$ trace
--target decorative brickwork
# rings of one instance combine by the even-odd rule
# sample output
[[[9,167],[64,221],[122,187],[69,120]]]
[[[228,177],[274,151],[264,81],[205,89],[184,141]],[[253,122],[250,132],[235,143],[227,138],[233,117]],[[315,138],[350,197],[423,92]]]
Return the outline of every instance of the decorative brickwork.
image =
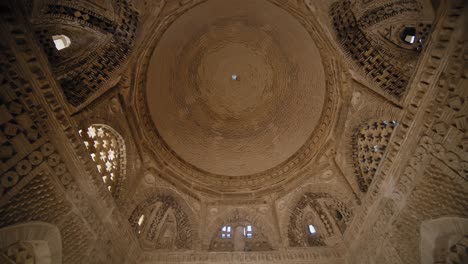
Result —
[[[139,236],[142,244],[145,248],[156,249],[188,249],[192,248],[192,228],[186,213],[182,209],[174,198],[170,196],[155,195],[139,204],[130,216],[129,221],[136,234]],[[144,215],[143,221],[141,220]]]
[[[366,10],[358,17],[354,14],[354,1],[346,0],[333,3],[330,9],[330,16],[332,17],[337,39],[346,56],[350,58],[364,75],[384,92],[394,97],[399,98],[406,93],[409,80],[414,69],[414,62],[409,63],[398,57],[405,56],[410,56],[417,60],[416,55],[403,51],[407,48],[412,48],[416,53],[421,51],[429,33],[430,24],[425,26],[421,22],[413,37],[414,45],[405,46],[401,41],[403,30],[401,24],[405,25],[404,18],[412,22],[412,17],[422,12],[422,5],[416,0],[410,0],[392,1],[382,5]],[[387,42],[380,43],[374,35],[366,29],[377,24],[382,24],[382,28],[381,33]],[[395,17],[399,17],[399,21],[396,25],[393,21],[389,26],[383,23]],[[400,31],[395,32],[395,28],[402,28]]]
[[[126,152],[125,143],[122,137],[113,129],[105,125],[96,124],[84,129],[79,130],[79,133],[82,138],[84,143],[90,154],[91,158],[96,164],[97,169],[101,176],[101,178],[109,191],[114,194],[114,193],[118,192],[118,188],[122,183],[125,178],[126,168]]]
[[[355,133],[354,137],[355,143],[353,157],[355,161],[356,167],[355,171],[360,190],[366,193],[378,169],[381,161],[384,157],[385,152],[392,135],[393,130],[397,127],[398,123],[396,120],[389,121],[385,120],[373,120],[366,124],[361,126]]]
[[[468,209],[468,139],[467,12],[466,1],[372,0],[315,1],[249,0],[167,0],[163,1],[127,0],[44,0],[26,1],[0,0],[0,196],[0,262],[30,264],[45,262],[71,264],[237,263],[400,264],[431,263],[467,263]],[[173,121],[175,129],[160,129]],[[165,103],[179,106],[173,112]],[[176,129],[189,123],[189,130]],[[200,130],[213,137],[200,137]],[[157,83],[164,77],[171,81]]]
[[[288,228],[288,233],[289,245],[294,247],[303,246],[323,246],[327,245],[327,238],[335,236],[337,232],[344,233],[352,215],[351,211],[341,202],[335,199],[327,193],[305,193],[297,203],[291,214],[290,222]],[[309,225],[313,225],[316,230],[312,235],[309,230]]]
[[[129,54],[135,40],[138,21],[138,14],[131,6],[127,0],[113,1],[113,20],[84,7],[81,3],[44,1],[40,5],[39,0],[36,4],[41,11],[34,16],[35,21],[55,21],[64,25],[57,24],[51,27],[48,23],[34,24],[36,36],[48,57],[50,63],[58,75],[64,93],[69,103],[74,106],[78,106],[86,101],[108,82],[117,76],[119,69],[124,63]],[[87,55],[86,50],[73,49],[78,53],[85,55],[80,57],[55,48],[52,38],[53,32],[60,33],[60,31],[70,32],[71,45],[80,45],[80,39],[91,33],[97,34],[101,38],[105,38],[106,42],[102,43],[100,51],[84,45],[80,48],[87,48],[95,50]],[[79,25],[73,30],[68,29],[72,25]]]

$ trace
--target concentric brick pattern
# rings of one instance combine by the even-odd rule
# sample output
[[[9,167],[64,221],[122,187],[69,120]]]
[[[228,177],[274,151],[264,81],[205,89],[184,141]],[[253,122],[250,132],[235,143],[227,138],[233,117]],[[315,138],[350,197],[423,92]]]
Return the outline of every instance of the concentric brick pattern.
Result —
[[[320,119],[325,98],[325,76],[319,52],[310,35],[295,18],[282,9],[266,1],[237,1],[235,6],[217,1],[210,1],[197,6],[180,17],[165,33],[154,51],[147,73],[147,103],[158,132],[171,149],[182,159],[200,169],[211,173],[232,176],[248,175],[265,171],[282,163],[298,151],[311,136]],[[236,75],[237,79],[233,80],[232,75]]]

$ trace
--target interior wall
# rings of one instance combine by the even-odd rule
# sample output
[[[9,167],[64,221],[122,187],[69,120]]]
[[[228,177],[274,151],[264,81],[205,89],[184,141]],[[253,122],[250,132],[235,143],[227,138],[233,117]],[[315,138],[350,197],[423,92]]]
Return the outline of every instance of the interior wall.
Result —
[[[414,61],[407,65],[407,86],[398,87],[398,97],[382,88],[376,77],[363,73],[358,61],[337,38],[329,2],[291,1],[284,5],[286,10],[299,13],[303,24],[316,14],[318,26],[312,28],[320,33],[329,64],[329,84],[336,88],[333,107],[329,113],[331,131],[322,140],[313,161],[295,170],[267,189],[226,194],[197,186],[187,171],[181,172],[159,153],[155,153],[152,142],[141,129],[139,99],[135,90],[142,80],[135,77],[145,66],[157,37],[144,33],[174,19],[202,1],[132,1],[145,24],[133,33],[135,24],[125,22],[133,13],[130,1],[108,1],[83,1],[79,14],[74,12],[54,17],[89,33],[110,24],[135,36],[135,47],[124,52],[106,79],[99,74],[99,65],[89,66],[98,76],[89,83],[101,83],[91,94],[84,88],[81,100],[69,102],[57,75],[70,70],[69,77],[77,76],[73,65],[91,55],[86,52],[68,63],[52,65],[50,56],[38,37],[28,12],[39,12],[31,2],[6,1],[0,4],[0,160],[0,232],[38,220],[55,231],[24,230],[0,237],[0,250],[27,237],[49,241],[52,263],[302,263],[345,264],[387,263],[404,264],[445,262],[450,263],[466,259],[462,254],[468,216],[467,149],[467,57],[466,33],[467,9],[463,0],[440,3],[436,13],[424,12],[424,19],[435,16],[430,37],[420,53],[412,49],[398,54],[411,54]],[[127,146],[124,179],[120,195],[107,191],[94,162],[78,133],[78,129],[97,123],[109,125],[122,136]],[[359,186],[356,156],[356,132],[371,120],[399,120],[365,191]],[[240,225],[252,224],[272,249],[246,252],[243,242],[221,252],[212,249],[212,245],[223,225]],[[305,223],[313,219],[324,234],[323,246],[307,246],[294,244],[295,233],[305,245],[308,238]],[[140,237],[138,219],[151,206],[165,209],[153,211],[153,240]],[[389,1],[355,1],[355,9],[360,6],[370,10],[381,7]],[[123,34],[107,35],[99,32],[96,47],[121,38]],[[170,221],[172,232],[166,240],[161,230],[167,230]],[[375,36],[377,28],[369,26],[367,34]],[[391,18],[390,23],[401,24],[406,20]],[[453,225],[460,227],[449,231],[443,227]],[[369,63],[373,57],[358,57]],[[316,210],[316,214],[307,214],[306,210]],[[354,11],[359,18],[367,15]],[[414,5],[401,1],[405,7]],[[385,41],[387,49],[394,47]],[[71,1],[62,1],[66,7]],[[44,236],[33,236],[37,232]]]

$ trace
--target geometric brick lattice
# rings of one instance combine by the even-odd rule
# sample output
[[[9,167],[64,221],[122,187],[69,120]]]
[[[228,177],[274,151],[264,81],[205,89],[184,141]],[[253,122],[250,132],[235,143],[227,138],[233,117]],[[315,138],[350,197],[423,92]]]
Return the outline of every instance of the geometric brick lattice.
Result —
[[[46,20],[56,20],[64,25],[56,24],[51,28],[48,23],[35,25],[35,34],[49,60],[49,62],[56,73],[60,72],[60,83],[66,98],[71,105],[78,106],[84,102],[110,80],[115,77],[115,73],[127,58],[134,43],[138,21],[138,14],[126,0],[113,1],[113,6],[115,19],[113,21],[88,9],[77,3],[69,2],[62,2],[43,5],[39,17]],[[79,45],[79,39],[93,32],[99,32],[105,36],[110,36],[109,41],[98,50],[86,55],[85,51],[80,52],[84,55],[68,58],[66,50],[57,50],[54,45],[51,31],[61,32],[70,25],[79,25],[80,33],[76,33],[70,36],[72,46]],[[74,51],[81,51],[75,48]]]
[[[335,2],[331,5],[330,12],[337,39],[343,50],[346,56],[350,58],[364,75],[371,80],[384,92],[396,98],[400,98],[406,92],[411,73],[407,71],[410,66],[400,62],[395,57],[404,55],[390,55],[389,53],[394,52],[398,53],[401,46],[392,43],[384,44],[389,47],[383,48],[381,44],[377,43],[365,29],[380,22],[384,28],[388,25],[383,22],[391,18],[407,13],[409,18],[413,17],[421,11],[421,5],[416,1],[394,1],[366,11],[358,18],[353,12],[353,3],[348,0]],[[419,51],[421,50],[423,41],[429,33],[426,29],[424,35],[421,31],[417,36],[416,43],[412,46]]]
[[[79,133],[83,139],[85,145],[92,159],[95,163],[102,180],[106,186],[106,187],[111,193],[115,194],[116,191],[122,180],[125,176],[125,161],[126,157],[125,150],[125,143],[122,137],[113,129],[105,125],[95,124],[84,130],[79,130]]]
[[[339,233],[344,233],[353,213],[347,208],[345,204],[337,200],[327,193],[305,193],[296,204],[291,214],[287,233],[289,241],[289,245],[293,247],[316,246],[323,246],[328,245],[327,241]],[[310,232],[309,225],[312,225],[314,232]]]
[[[374,120],[362,126],[355,132],[354,137],[355,142],[353,144],[353,156],[355,167],[355,172],[360,190],[366,192],[371,184],[381,161],[384,156],[387,147],[394,129],[398,125],[398,121],[385,121],[387,120],[380,121]]]

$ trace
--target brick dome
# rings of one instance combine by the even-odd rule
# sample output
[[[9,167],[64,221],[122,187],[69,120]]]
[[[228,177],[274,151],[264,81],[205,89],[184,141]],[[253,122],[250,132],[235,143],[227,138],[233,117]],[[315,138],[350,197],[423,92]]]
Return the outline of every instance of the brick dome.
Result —
[[[209,1],[193,8],[177,19],[164,33],[152,54],[147,72],[146,99],[155,127],[165,143],[179,158],[201,170],[220,175],[237,176],[259,173],[279,165],[298,152],[311,136],[320,120],[325,100],[325,76],[319,51],[310,35],[297,19],[284,10],[267,1],[257,0],[253,1],[232,1],[229,5],[224,1]]]

